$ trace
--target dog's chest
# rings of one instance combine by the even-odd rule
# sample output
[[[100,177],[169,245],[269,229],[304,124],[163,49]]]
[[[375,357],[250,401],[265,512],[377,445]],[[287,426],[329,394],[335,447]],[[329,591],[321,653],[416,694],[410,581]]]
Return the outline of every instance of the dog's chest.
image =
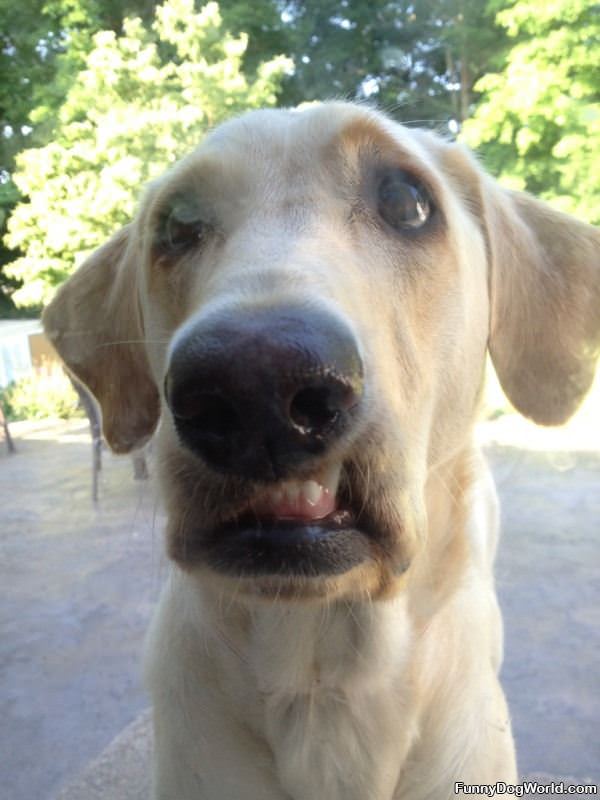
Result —
[[[402,664],[407,655],[410,633],[397,617],[396,625],[380,627],[382,620],[355,616],[348,608],[315,612],[308,610],[280,613],[275,611],[256,620],[251,661],[264,704],[264,734],[269,743],[281,784],[294,800],[324,796],[331,800],[389,800],[393,795],[403,755],[414,735],[407,724],[409,691],[402,681]]]
[[[395,699],[390,696],[386,704],[381,697],[366,695],[359,698],[331,690],[316,689],[308,694],[268,698],[266,718],[267,736],[274,755],[275,765],[284,789],[296,800],[326,796],[330,800],[390,800],[398,778],[401,760],[399,753],[402,725],[398,707],[392,708]]]

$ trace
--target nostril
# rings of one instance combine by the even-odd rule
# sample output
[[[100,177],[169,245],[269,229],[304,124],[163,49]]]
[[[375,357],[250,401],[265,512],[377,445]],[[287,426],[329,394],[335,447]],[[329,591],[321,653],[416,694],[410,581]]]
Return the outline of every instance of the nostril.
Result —
[[[188,425],[192,425],[197,432],[218,437],[224,437],[240,429],[240,420],[234,407],[220,394],[193,389],[184,390],[173,392],[170,402],[171,409],[175,418],[185,421]]]
[[[317,433],[334,424],[339,415],[339,409],[333,401],[332,393],[329,387],[309,387],[299,390],[291,401],[289,412],[289,417],[294,425],[306,431]]]

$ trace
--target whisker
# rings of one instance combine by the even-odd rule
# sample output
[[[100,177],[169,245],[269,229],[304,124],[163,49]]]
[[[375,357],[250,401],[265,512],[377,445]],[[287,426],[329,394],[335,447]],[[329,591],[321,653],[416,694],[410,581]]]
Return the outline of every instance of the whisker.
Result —
[[[171,338],[157,339],[139,338],[141,339],[129,339],[117,340],[109,342],[103,342],[96,345],[95,349],[101,349],[117,345],[140,344],[169,344]]]

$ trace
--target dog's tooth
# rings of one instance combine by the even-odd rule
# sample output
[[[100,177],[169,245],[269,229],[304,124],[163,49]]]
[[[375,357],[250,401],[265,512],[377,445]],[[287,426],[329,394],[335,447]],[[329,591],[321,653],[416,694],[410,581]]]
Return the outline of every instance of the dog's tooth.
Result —
[[[298,483],[291,481],[283,485],[283,491],[287,499],[292,503],[296,503],[300,494],[300,487]]]
[[[334,496],[337,494],[342,465],[340,461],[331,465],[323,475],[321,480],[322,486]]]
[[[316,506],[321,498],[323,491],[323,487],[313,480],[307,480],[302,485],[302,495],[306,500],[310,506]]]
[[[316,481],[312,480],[304,482],[298,506],[298,507],[306,519],[310,519],[317,520],[325,517],[335,510],[335,506],[336,500],[335,496]]]
[[[279,483],[268,488],[252,505],[258,514],[263,513],[285,518],[294,518],[310,520],[323,518],[335,509],[337,482],[339,478],[340,466],[329,471],[328,481],[333,491],[322,484],[321,477],[302,481],[291,480]]]
[[[268,490],[268,499],[271,504],[276,507],[281,503],[283,498],[284,494],[283,490],[279,487],[274,487]]]

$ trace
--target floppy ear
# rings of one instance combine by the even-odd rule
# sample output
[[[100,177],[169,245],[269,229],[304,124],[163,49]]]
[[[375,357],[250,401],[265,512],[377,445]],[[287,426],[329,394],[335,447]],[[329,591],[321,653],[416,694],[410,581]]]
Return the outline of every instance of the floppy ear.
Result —
[[[592,382],[597,358],[600,352],[600,231],[557,211],[528,195],[504,190],[485,175],[483,179],[482,194],[490,267],[491,314],[489,348],[494,365],[503,388],[514,406],[524,415],[541,424],[561,424],[573,414]]]
[[[43,314],[43,322],[46,333],[72,373],[92,391],[101,405],[105,438],[115,452],[125,453],[142,444],[153,432],[159,416],[159,401],[157,389],[151,375],[143,341],[143,328],[138,296],[136,257],[131,229],[128,225],[93,254],[60,289]]]

